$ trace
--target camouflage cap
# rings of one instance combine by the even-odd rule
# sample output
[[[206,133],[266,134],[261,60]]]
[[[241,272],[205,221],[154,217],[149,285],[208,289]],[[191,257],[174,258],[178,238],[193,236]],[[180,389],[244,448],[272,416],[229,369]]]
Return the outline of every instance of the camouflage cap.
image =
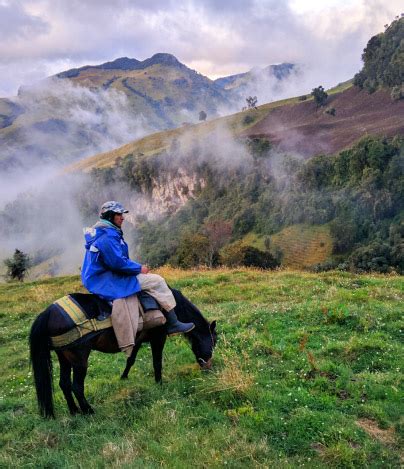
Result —
[[[124,213],[128,213],[128,210],[127,210],[119,203],[115,201],[107,201],[101,206],[100,215],[102,215],[107,212],[112,211],[112,212],[120,214]]]

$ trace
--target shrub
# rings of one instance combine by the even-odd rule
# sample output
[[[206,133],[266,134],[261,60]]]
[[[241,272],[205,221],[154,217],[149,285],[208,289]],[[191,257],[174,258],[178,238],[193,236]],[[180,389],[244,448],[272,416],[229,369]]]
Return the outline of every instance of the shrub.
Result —
[[[335,116],[336,114],[336,112],[335,108],[331,107],[333,108],[329,108],[325,110],[325,113],[331,115],[331,116]]]
[[[349,258],[352,267],[360,271],[373,271],[383,273],[388,273],[390,261],[390,249],[389,245],[380,241],[374,241],[368,245],[360,247],[353,252]]]
[[[272,146],[269,140],[265,138],[259,137],[250,137],[246,139],[246,143],[251,153],[254,158],[258,158],[267,156]]]
[[[7,269],[6,277],[10,279],[15,280],[23,281],[26,274],[31,264],[29,256],[23,252],[17,249],[15,249],[14,255],[10,258],[5,260],[4,263],[6,265]]]
[[[181,238],[180,242],[175,255],[172,259],[173,263],[181,267],[186,268],[195,267],[201,265],[206,265],[208,261],[208,255],[210,242],[206,236],[198,233],[185,233]],[[212,263],[214,263],[214,259],[212,259]]]
[[[231,267],[238,266],[242,266],[257,267],[265,269],[273,269],[280,265],[279,261],[268,251],[262,251],[252,246],[246,245],[240,240],[225,247],[221,252],[221,260],[223,264]]]
[[[254,212],[250,208],[246,208],[237,214],[234,219],[233,230],[233,234],[237,237],[241,237],[251,231],[255,223],[256,218]]]
[[[317,273],[324,272],[337,269],[339,264],[338,261],[332,260],[328,260],[321,263],[316,264],[309,267],[308,270]]]
[[[393,101],[397,101],[403,99],[404,99],[404,85],[400,85],[402,86],[396,86],[392,88],[391,94],[391,98]]]
[[[352,220],[347,219],[342,217],[336,217],[330,224],[330,232],[334,242],[333,250],[333,254],[339,254],[349,252],[352,248],[358,237],[358,228],[356,223]]]
[[[279,266],[279,263],[270,252],[266,251],[262,251],[254,247],[250,246],[246,246],[242,251],[242,255],[243,265],[257,267],[265,269],[273,269]]]
[[[242,122],[245,126],[246,125],[253,123],[255,121],[255,117],[249,114],[245,115]]]

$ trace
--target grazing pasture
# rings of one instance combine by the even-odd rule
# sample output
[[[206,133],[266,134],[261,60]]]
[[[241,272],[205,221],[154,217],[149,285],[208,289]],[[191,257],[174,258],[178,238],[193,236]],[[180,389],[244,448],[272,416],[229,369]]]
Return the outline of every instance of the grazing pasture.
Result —
[[[400,450],[403,434],[402,342],[404,278],[399,276],[366,275],[332,272],[313,274],[291,271],[274,272],[245,269],[199,271],[159,270],[174,288],[178,288],[199,307],[208,320],[218,319],[218,343],[214,354],[214,371],[201,373],[187,342],[181,337],[170,338],[164,350],[163,387],[154,383],[150,349],[143,347],[128,380],[121,381],[119,377],[125,365],[124,354],[108,355],[95,352],[91,355],[86,385],[87,395],[96,412],[93,416],[70,416],[58,385],[57,359],[53,356],[55,384],[55,421],[39,418],[29,363],[27,338],[33,318],[50,303],[66,293],[83,290],[78,277],[62,277],[27,283],[0,284],[0,467],[83,467],[208,468],[277,467],[400,467],[403,461]]]

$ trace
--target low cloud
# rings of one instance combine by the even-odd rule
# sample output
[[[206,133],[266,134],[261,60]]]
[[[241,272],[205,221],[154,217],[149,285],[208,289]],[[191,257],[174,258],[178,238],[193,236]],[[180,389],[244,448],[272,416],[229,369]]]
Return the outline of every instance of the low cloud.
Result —
[[[349,78],[359,69],[361,52],[371,36],[382,31],[384,23],[389,23],[402,11],[402,3],[398,0],[386,2],[379,0],[348,0],[337,7],[324,3],[321,8],[308,8],[303,12],[297,8],[292,0],[281,2],[273,0],[248,0],[229,2],[188,0],[183,2],[143,1],[134,3],[127,0],[112,2],[33,0],[29,2],[5,2],[3,19],[5,35],[0,45],[0,68],[20,69],[18,76],[4,73],[0,82],[0,95],[13,95],[20,84],[29,83],[33,75],[32,70],[37,69],[35,74],[44,77],[59,63],[74,66],[101,63],[120,56],[128,56],[142,60],[158,52],[171,52],[191,68],[214,78],[246,71],[254,67],[283,62],[306,64],[317,72],[319,80],[331,85]]]
[[[19,167],[23,169],[22,180],[26,179],[25,172],[34,166],[36,172],[45,162],[47,167],[60,167],[78,159],[115,148],[129,141],[137,139],[154,130],[140,114],[135,114],[125,95],[115,90],[92,90],[88,88],[73,85],[69,81],[53,79],[41,82],[35,86],[23,90],[14,103],[23,110],[23,115],[17,118],[10,131],[2,134],[1,141],[3,149],[0,162],[1,171],[0,178],[6,181],[15,177]],[[0,198],[0,209],[3,202]],[[25,185],[20,189],[25,191]]]
[[[73,85],[66,80],[49,80],[23,91],[16,102],[25,112],[13,127],[16,134],[4,134],[2,142],[2,153],[0,163],[0,214],[2,221],[0,232],[0,260],[10,256],[16,247],[31,255],[37,263],[53,257],[52,265],[47,266],[44,271],[54,274],[67,273],[77,273],[81,262],[82,250],[82,225],[95,221],[87,219],[93,217],[101,203],[108,199],[124,197],[129,188],[109,186],[97,192],[93,191],[90,178],[85,175],[62,175],[62,170],[67,164],[83,157],[113,149],[154,130],[146,125],[142,117],[134,113],[124,94],[113,90],[103,90],[95,91]]]

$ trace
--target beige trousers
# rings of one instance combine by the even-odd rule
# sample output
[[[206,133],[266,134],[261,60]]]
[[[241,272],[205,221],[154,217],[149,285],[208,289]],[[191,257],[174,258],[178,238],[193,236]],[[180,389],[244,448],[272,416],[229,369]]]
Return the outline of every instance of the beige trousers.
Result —
[[[111,314],[112,324],[118,343],[119,347],[128,357],[131,355],[134,345],[139,322],[139,304],[137,295],[133,295],[128,297],[114,300]],[[158,303],[167,311],[172,310],[176,305],[174,297],[171,291],[162,277],[156,274],[138,274],[137,277],[142,290],[146,291],[157,300]]]
[[[165,280],[160,276],[156,274],[147,273],[149,274],[138,274],[137,278],[140,284],[142,290],[146,291],[157,300],[157,301],[167,312],[175,308],[176,304],[174,297],[171,291],[168,287]]]
[[[139,304],[137,295],[132,295],[128,297],[117,299],[113,301],[112,312],[111,316],[112,324],[117,340],[119,348],[129,357],[132,353],[139,322]]]

